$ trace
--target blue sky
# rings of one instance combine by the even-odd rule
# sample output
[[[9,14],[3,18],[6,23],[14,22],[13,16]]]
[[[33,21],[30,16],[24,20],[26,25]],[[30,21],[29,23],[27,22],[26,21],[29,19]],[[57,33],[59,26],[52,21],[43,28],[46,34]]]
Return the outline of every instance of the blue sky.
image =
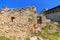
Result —
[[[60,5],[60,0],[0,0],[0,9],[1,9],[3,5],[8,7],[9,8],[22,8],[28,6],[35,6],[37,10],[37,13],[39,13],[45,8],[51,9],[52,8],[56,6]]]

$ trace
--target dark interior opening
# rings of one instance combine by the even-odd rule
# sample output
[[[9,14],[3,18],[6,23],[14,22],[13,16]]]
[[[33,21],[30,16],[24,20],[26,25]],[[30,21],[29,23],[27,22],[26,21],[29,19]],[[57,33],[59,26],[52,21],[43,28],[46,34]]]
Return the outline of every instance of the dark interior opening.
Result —
[[[37,16],[37,23],[42,24],[42,18],[39,16]]]
[[[15,17],[11,17],[11,21],[14,22],[12,21],[16,18]]]

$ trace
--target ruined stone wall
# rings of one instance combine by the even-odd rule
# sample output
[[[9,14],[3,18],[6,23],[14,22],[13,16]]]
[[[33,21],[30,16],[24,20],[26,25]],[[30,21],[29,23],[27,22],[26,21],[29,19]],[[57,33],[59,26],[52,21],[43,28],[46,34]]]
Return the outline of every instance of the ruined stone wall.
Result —
[[[42,18],[42,24],[45,23],[45,17],[42,15],[38,15],[36,12],[36,8],[34,7],[30,7],[20,8],[22,9],[18,8],[8,8],[4,7],[0,12],[0,35],[3,34],[8,37],[12,36],[13,37],[22,38],[22,39],[27,36],[32,36],[38,31],[36,30],[40,30],[40,25],[38,25],[37,20],[37,16],[41,16]]]
[[[32,34],[30,33],[31,31],[32,30],[34,32],[33,30],[34,30],[34,28],[32,28],[34,26],[34,24],[36,24],[37,23],[36,17],[37,18],[37,15],[36,15],[36,8],[32,7],[21,8],[21,9],[20,8],[4,8],[0,11],[0,33],[2,34],[3,33],[4,35],[6,35],[6,36],[16,36],[16,37],[21,37],[21,38],[24,37],[28,35]],[[31,29],[32,28],[32,29]]]
[[[10,9],[10,8],[4,8],[4,9],[3,8],[1,12],[2,14],[1,15],[5,16],[5,19],[4,19],[4,17],[3,18],[4,20],[6,21],[5,19],[8,19],[8,22],[11,22],[11,18],[14,17],[13,22],[17,22],[17,23],[27,23],[29,18],[31,19],[32,22],[35,20],[36,11],[34,7],[26,7],[26,8],[21,8],[21,9],[18,9],[18,8],[15,9],[15,8],[12,8]],[[7,18],[7,17],[9,17]],[[10,20],[10,21],[9,21]]]

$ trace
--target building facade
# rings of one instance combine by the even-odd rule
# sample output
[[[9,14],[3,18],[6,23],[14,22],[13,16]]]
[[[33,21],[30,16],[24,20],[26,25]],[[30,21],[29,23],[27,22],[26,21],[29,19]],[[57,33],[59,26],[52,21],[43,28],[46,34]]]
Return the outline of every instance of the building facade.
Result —
[[[60,22],[60,6],[57,6],[53,8],[48,10],[44,11],[44,16],[45,14],[46,18],[51,20],[54,21]]]

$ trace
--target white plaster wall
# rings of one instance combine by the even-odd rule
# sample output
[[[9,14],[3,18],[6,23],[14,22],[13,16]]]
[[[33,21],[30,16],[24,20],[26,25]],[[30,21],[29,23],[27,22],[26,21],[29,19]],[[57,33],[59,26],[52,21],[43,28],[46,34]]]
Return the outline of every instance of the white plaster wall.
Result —
[[[46,18],[58,21],[60,21],[60,12],[56,12],[58,13],[51,13],[46,15],[45,14]]]

